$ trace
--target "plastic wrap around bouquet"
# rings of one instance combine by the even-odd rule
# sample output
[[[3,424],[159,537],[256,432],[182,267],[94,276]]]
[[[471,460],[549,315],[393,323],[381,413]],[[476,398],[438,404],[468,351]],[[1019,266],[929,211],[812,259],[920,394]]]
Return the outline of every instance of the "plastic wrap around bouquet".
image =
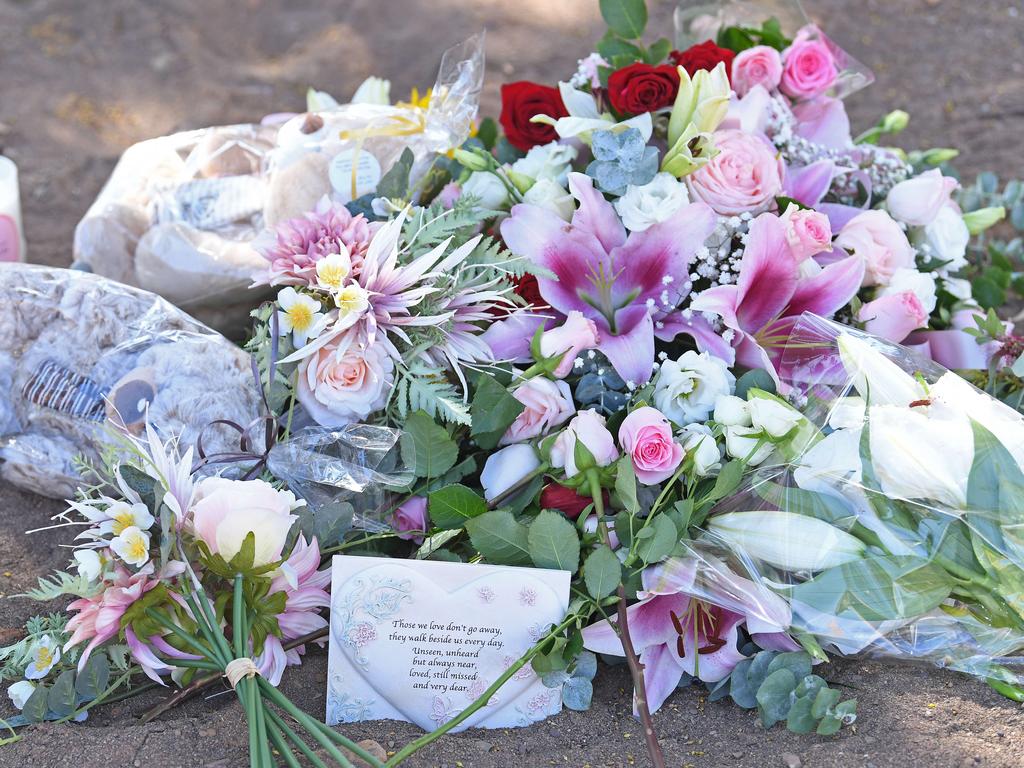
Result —
[[[780,448],[786,463],[756,469],[742,489],[716,506],[708,520],[707,534],[687,544],[704,565],[699,571],[709,593],[720,592],[730,573],[738,572],[786,599],[792,608],[792,631],[809,649],[929,662],[988,679],[1018,684],[1024,655],[1024,417],[955,375],[899,346],[811,315],[803,315],[792,331],[780,369],[783,384],[802,405],[803,422]]]
[[[10,483],[49,497],[70,498],[80,484],[80,461],[98,463],[103,453],[116,448],[118,432],[141,433],[147,414],[159,432],[191,446],[203,435],[205,447],[212,452],[228,450],[237,441],[238,433],[213,420],[226,420],[245,426],[260,416],[259,397],[247,354],[158,296],[80,271],[12,264],[0,266],[0,331],[4,340],[0,355],[0,476]]]
[[[253,274],[266,265],[252,243],[264,229],[304,214],[325,197],[342,205],[371,192],[408,149],[411,153],[410,178],[419,180],[437,155],[460,145],[467,137],[476,114],[483,73],[482,35],[446,51],[428,104],[340,103],[312,91],[308,112],[283,121],[276,115],[261,125],[218,126],[151,139],[132,146],[124,154],[98,197],[76,227],[73,249],[77,267],[157,293],[221,332],[238,336],[248,325],[249,312],[262,297],[249,289]]]

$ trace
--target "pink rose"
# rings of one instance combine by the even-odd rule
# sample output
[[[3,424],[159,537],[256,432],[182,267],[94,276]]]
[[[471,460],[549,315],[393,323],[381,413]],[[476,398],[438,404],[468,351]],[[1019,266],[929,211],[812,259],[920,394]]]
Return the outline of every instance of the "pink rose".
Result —
[[[896,343],[902,342],[911,332],[926,325],[928,320],[928,314],[917,296],[911,290],[882,296],[862,306],[857,319],[864,323],[867,332]]]
[[[540,341],[540,352],[545,357],[553,357],[559,354],[564,354],[553,374],[557,379],[565,378],[572,370],[575,359],[581,352],[595,347],[599,341],[598,331],[594,322],[578,311],[570,311],[563,326],[544,331]]]
[[[797,262],[802,262],[807,258],[832,249],[831,239],[832,235],[830,221],[826,215],[816,211],[801,208],[791,203],[781,218],[786,227],[786,239]]]
[[[323,426],[340,426],[361,420],[385,405],[393,380],[394,363],[382,345],[375,345],[361,351],[353,345],[339,357],[336,343],[331,343],[301,361],[298,367],[296,397],[315,421]]]
[[[943,176],[939,169],[933,169],[895,185],[886,197],[886,206],[893,218],[911,226],[923,227],[931,224],[944,206],[949,203],[952,192],[958,188],[959,184],[954,178]]]
[[[834,56],[823,40],[799,36],[783,53],[783,70],[779,89],[787,95],[795,99],[809,99],[821,95],[834,84],[839,75]]]
[[[781,57],[778,51],[770,46],[759,45],[740,52],[733,61],[731,81],[733,89],[741,97],[745,95],[755,86],[759,85],[770,91],[778,87],[782,76],[783,68]]]
[[[864,285],[887,285],[897,269],[912,269],[914,265],[914,251],[901,228],[884,210],[869,210],[857,215],[844,226],[834,244],[865,259],[866,267]]]
[[[280,491],[263,480],[232,480],[220,477],[207,477],[196,485],[196,500],[192,509],[194,533],[213,554],[218,554],[228,562],[239,552],[246,537],[252,532],[255,540],[254,567],[260,567],[280,560],[292,523],[297,519],[291,512],[306,503],[287,491]]]
[[[453,181],[445,185],[437,196],[436,200],[446,209],[451,209],[459,198],[461,196],[462,190],[459,184]]]
[[[418,543],[423,541],[423,533],[428,529],[427,498],[422,496],[414,496],[396,509],[392,514],[390,523],[392,528],[399,533],[398,538],[414,541]]]
[[[570,478],[590,467],[576,465],[576,446],[577,440],[590,452],[597,467],[606,466],[618,459],[619,453],[612,435],[605,426],[605,418],[595,410],[590,409],[579,412],[553,442],[550,453],[550,464],[556,468],[564,468],[566,477]]]
[[[570,387],[563,381],[554,382],[541,376],[524,381],[512,394],[525,407],[501,438],[499,445],[506,445],[521,442],[544,434],[568,420],[575,412]]]
[[[674,441],[671,424],[661,412],[651,407],[641,407],[630,413],[623,421],[618,432],[618,438],[623,451],[629,454],[632,460],[637,479],[645,485],[653,485],[669,478],[677,469],[685,454],[683,447]]]
[[[782,191],[784,167],[781,157],[764,137],[735,129],[715,131],[714,143],[719,152],[710,162],[687,177],[688,188],[695,198],[706,203],[718,214],[728,216],[740,214],[744,212],[760,213],[771,207],[776,196]]]

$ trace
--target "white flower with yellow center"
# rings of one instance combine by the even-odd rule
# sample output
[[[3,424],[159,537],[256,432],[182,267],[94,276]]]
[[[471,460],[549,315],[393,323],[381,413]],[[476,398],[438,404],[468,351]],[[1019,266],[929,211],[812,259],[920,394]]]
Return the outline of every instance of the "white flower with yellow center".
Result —
[[[98,579],[102,571],[104,563],[100,555],[96,549],[79,549],[74,552],[75,566],[78,574],[90,582],[94,581]]]
[[[111,540],[110,545],[111,550],[122,560],[127,564],[136,567],[140,567],[148,562],[150,554],[150,535],[137,527],[133,526],[126,529],[118,536]]]
[[[317,261],[316,267],[317,285],[333,293],[337,293],[351,273],[351,262],[348,252],[343,247],[343,251],[339,253],[332,253]]]
[[[107,519],[100,524],[100,532],[105,534],[111,533],[115,536],[119,536],[125,530],[131,527],[136,527],[142,530],[147,530],[154,524],[154,518],[146,505],[141,503],[131,504],[120,501],[110,505],[106,511]]]
[[[320,312],[321,306],[318,301],[307,295],[301,294],[292,287],[285,287],[278,295],[278,303],[282,311],[279,320],[279,328],[281,336],[292,332],[295,346],[300,347],[304,346],[309,339],[318,336],[323,327],[324,315]]]
[[[347,328],[354,324],[369,307],[369,295],[363,287],[356,283],[350,283],[335,294],[335,299],[339,312],[336,327],[341,328]]]
[[[11,685],[8,689],[8,695],[14,705],[19,711],[23,709],[29,698],[36,689],[36,685],[28,680],[22,680]]]
[[[61,656],[60,646],[48,635],[43,635],[35,642],[30,651],[30,661],[25,671],[25,677],[30,680],[40,679],[46,676],[52,668],[59,660]]]

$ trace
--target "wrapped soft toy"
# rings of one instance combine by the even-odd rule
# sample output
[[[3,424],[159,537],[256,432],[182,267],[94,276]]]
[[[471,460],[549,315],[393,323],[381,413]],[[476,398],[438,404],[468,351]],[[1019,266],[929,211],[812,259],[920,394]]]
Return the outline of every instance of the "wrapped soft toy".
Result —
[[[224,419],[246,427],[260,417],[260,402],[248,357],[242,350],[155,295],[83,272],[19,264],[1,264],[0,269],[0,443],[0,478],[48,497],[71,498],[80,481],[75,465],[79,458],[95,461],[120,429],[140,433],[147,417],[164,439],[178,438],[182,445],[194,444],[202,433],[204,449],[212,453],[237,449],[238,433],[221,425],[207,427],[213,420]]]

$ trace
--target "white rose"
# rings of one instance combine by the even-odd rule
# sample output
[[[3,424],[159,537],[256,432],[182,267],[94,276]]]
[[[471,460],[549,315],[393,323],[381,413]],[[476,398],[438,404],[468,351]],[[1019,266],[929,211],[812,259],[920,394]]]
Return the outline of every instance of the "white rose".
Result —
[[[686,351],[677,361],[667,360],[662,363],[655,384],[653,399],[655,406],[672,421],[680,425],[707,420],[720,397],[732,394],[735,384],[735,378],[724,361],[705,352]]]
[[[748,409],[753,427],[761,429],[772,438],[781,438],[789,434],[801,420],[801,414],[793,408],[772,398],[760,397],[752,397],[748,402]]]
[[[886,206],[893,217],[911,226],[925,226],[931,224],[942,209],[947,208],[951,193],[960,185],[954,178],[943,176],[940,170],[932,169],[895,185],[890,191],[886,200]]]
[[[545,145],[532,147],[525,156],[512,164],[511,170],[516,173],[539,181],[543,179],[555,181],[561,186],[566,186],[568,174],[571,169],[571,164],[576,158],[578,154],[576,148],[567,144],[561,144],[556,141]]]
[[[363,81],[352,96],[351,101],[352,104],[363,104],[390,105],[390,89],[392,83],[387,79],[371,76]]]
[[[480,478],[485,497],[489,502],[514,486],[540,466],[540,461],[533,447],[528,444],[514,444],[491,454],[487,459]]]
[[[726,447],[726,452],[733,458],[746,460],[750,466],[755,466],[761,463],[772,453],[774,446],[771,442],[763,438],[761,428],[734,426],[727,426],[725,431]]]
[[[8,695],[14,705],[19,711],[23,709],[29,698],[35,690],[36,685],[28,680],[22,680],[11,685],[8,689]]]
[[[952,206],[945,206],[938,213],[934,219],[924,230],[925,239],[935,257],[948,263],[942,268],[949,272],[956,272],[967,265],[966,251],[970,238],[970,233],[961,215]]]
[[[642,186],[630,185],[625,193],[613,204],[627,229],[634,232],[644,231],[656,224],[667,220],[676,214],[680,208],[689,203],[689,195],[686,185],[669,173],[662,172],[655,175],[652,181]]]
[[[962,278],[943,277],[944,287],[947,292],[962,302],[971,300],[973,295],[972,288],[970,281]]]
[[[925,311],[930,314],[935,309],[937,300],[935,278],[932,273],[921,272],[913,268],[903,268],[895,270],[889,283],[878,292],[880,296],[902,293],[908,291],[912,293],[917,297]]]
[[[523,202],[550,210],[567,222],[571,220],[576,208],[575,200],[571,194],[556,181],[549,179],[540,179],[535,182],[523,196]]]
[[[313,419],[323,426],[341,426],[361,420],[385,405],[393,380],[394,362],[380,344],[376,344],[361,352],[354,346],[338,357],[336,344],[331,343],[301,361],[297,373],[296,397]]]
[[[747,401],[733,395],[722,395],[716,400],[714,408],[714,421],[724,426],[730,426],[747,427],[751,425],[750,414]]]
[[[721,467],[721,451],[710,429],[704,424],[689,424],[683,428],[684,439],[682,445],[685,451],[693,456],[694,464],[694,473],[699,477],[705,477],[718,471]]]
[[[508,191],[501,179],[492,173],[484,171],[471,173],[469,178],[463,185],[462,189],[463,195],[475,198],[479,207],[489,210],[501,210],[508,202]]]

